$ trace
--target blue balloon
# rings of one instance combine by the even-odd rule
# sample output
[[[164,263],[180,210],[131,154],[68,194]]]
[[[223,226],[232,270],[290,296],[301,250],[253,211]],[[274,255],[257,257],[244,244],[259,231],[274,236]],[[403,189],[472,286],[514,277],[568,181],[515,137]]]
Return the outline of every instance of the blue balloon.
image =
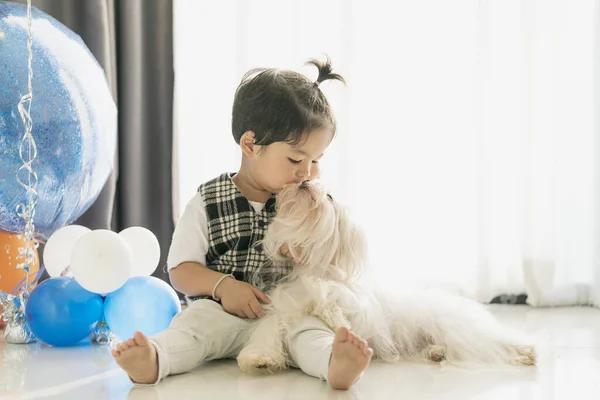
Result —
[[[97,198],[113,169],[117,139],[117,112],[104,72],[79,36],[51,17],[32,7],[33,95],[31,110],[33,131],[38,153],[32,166],[38,177],[38,201],[34,218],[34,223],[39,236],[47,238],[56,230],[73,222],[85,212]],[[17,171],[22,164],[19,154],[19,146],[25,129],[17,106],[22,96],[28,92],[27,49],[27,28],[26,5],[0,1],[0,230],[19,233],[24,229],[23,221],[16,213],[17,204],[27,199],[26,192],[16,180]]]
[[[100,295],[90,292],[81,287],[72,277],[55,277],[47,280],[38,285],[31,293],[25,312],[28,325],[35,336],[44,343],[58,347],[71,346],[88,337],[102,316],[103,306],[103,300]]]
[[[149,276],[139,276],[131,278],[119,289],[107,295],[104,304],[104,311],[105,319],[109,328],[119,339],[124,340],[132,337],[136,331],[140,331],[149,337],[168,328],[172,319],[181,309],[181,304],[174,290],[165,282],[157,278]]]

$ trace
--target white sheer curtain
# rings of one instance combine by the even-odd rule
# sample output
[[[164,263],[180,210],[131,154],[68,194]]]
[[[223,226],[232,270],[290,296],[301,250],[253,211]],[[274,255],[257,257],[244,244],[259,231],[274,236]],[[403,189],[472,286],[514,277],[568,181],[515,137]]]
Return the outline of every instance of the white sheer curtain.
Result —
[[[302,66],[307,58],[330,54],[335,69],[347,79],[347,87],[332,82],[322,85],[339,118],[339,133],[324,161],[324,178],[337,198],[347,203],[368,234],[372,262],[383,284],[394,287],[441,285],[485,302],[502,293],[514,294],[527,291],[533,305],[600,303],[600,107],[599,1],[540,0],[468,1],[279,0],[227,1],[175,0],[176,141],[176,218],[199,184],[222,172],[237,170],[240,155],[230,134],[230,114],[234,90],[247,69],[264,66],[294,69],[314,77],[315,71]]]

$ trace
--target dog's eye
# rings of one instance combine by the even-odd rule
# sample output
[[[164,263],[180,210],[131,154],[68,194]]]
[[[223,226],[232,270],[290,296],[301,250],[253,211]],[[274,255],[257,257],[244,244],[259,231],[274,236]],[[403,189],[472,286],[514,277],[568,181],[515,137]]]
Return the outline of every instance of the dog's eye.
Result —
[[[327,194],[328,199],[331,201],[333,201],[333,197],[329,194]]]

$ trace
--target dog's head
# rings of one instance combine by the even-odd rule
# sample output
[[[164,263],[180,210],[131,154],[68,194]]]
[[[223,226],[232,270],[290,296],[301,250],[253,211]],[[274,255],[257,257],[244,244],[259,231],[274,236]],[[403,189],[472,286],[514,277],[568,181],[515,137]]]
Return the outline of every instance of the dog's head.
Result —
[[[366,265],[366,241],[362,232],[351,220],[345,207],[335,201],[320,183],[313,181],[307,181],[301,184],[288,185],[277,196],[276,216],[269,226],[264,243],[264,249],[271,258],[276,261],[292,259],[296,265],[295,273],[347,281],[357,276]]]

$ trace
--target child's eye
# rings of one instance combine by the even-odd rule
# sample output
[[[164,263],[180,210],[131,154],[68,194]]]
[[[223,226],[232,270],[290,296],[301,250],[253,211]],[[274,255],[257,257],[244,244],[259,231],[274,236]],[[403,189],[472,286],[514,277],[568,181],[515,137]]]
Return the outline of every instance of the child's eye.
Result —
[[[301,163],[301,160],[296,160],[288,157],[288,160],[293,164],[297,164]]]
[[[315,160],[311,162],[314,164],[319,164],[319,160]]]

